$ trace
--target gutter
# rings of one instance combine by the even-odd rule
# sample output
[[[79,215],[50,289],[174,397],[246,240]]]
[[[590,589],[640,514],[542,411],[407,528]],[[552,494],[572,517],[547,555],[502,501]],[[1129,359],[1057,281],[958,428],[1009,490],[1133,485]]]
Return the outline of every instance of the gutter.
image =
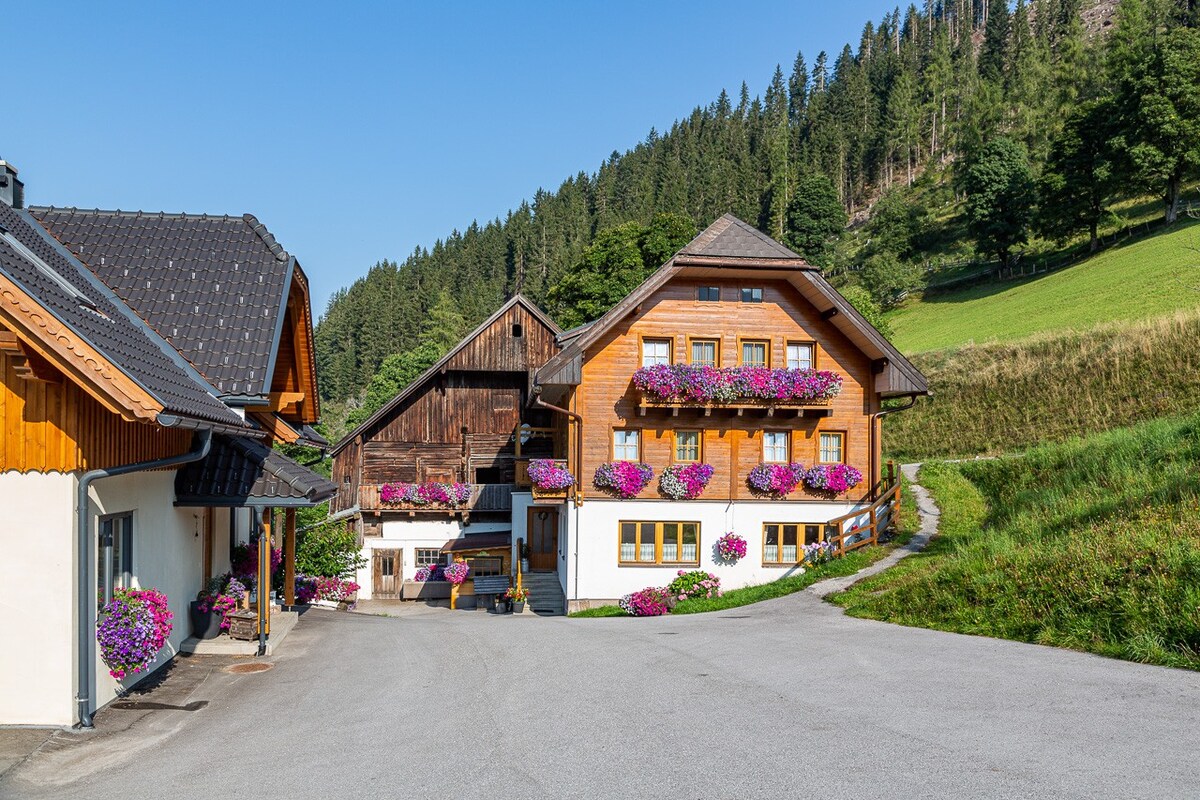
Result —
[[[542,387],[534,385],[533,392],[535,405],[567,416],[577,422],[577,428],[576,435],[577,443],[575,448],[576,462],[575,474],[578,482],[582,482],[582,437],[584,418],[579,414],[564,408],[547,403],[541,397]],[[578,600],[579,556],[578,550],[580,499],[577,487],[574,505],[576,518],[575,535],[572,539],[574,568],[574,590],[572,599]]]
[[[884,417],[891,414],[910,409],[914,406],[917,399],[920,395],[919,393],[912,393],[908,395],[908,404],[889,409],[882,410],[874,414],[871,428],[872,435],[876,435],[876,430],[880,431],[877,435],[882,436],[882,432],[881,425],[876,424]],[[872,464],[872,486],[876,486],[880,485],[877,475],[881,468],[880,464]],[[875,448],[873,447],[871,453],[871,460],[875,461]],[[872,488],[872,496],[877,496],[878,493]]]
[[[89,470],[80,477],[77,489],[76,528],[78,548],[77,581],[77,701],[80,727],[87,729],[93,727],[90,692],[93,675],[94,659],[92,655],[95,622],[91,609],[93,590],[91,585],[92,539],[89,490],[92,482],[98,479],[145,471],[177,466],[201,460],[207,456],[211,448],[212,429],[203,429],[196,432],[192,448],[189,452],[176,456],[126,464],[110,468]]]

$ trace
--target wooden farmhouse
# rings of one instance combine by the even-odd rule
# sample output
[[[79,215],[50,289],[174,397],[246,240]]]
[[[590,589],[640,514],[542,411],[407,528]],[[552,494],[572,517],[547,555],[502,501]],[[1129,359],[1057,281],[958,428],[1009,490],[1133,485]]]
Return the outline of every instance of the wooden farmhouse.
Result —
[[[895,520],[899,489],[880,456],[883,400],[927,394],[926,379],[802,257],[728,214],[711,225],[599,320],[562,334],[526,301],[516,298],[390,404],[334,448],[339,510],[361,515],[365,542],[376,558],[359,582],[379,596],[395,596],[414,569],[480,543],[491,554],[506,547],[506,560],[487,568],[514,571],[522,554],[533,579],[531,603],[548,611],[587,607],[651,585],[666,585],[680,568],[715,571],[729,588],[774,580],[800,569],[806,546],[829,542],[841,551],[871,541]],[[526,360],[474,383],[457,371],[492,362],[476,345],[509,346],[512,324],[503,320],[516,309],[521,309]],[[422,481],[450,479],[472,483],[469,497],[458,509],[410,497]],[[574,481],[566,491],[530,485],[529,462],[548,458]],[[730,531],[745,539],[749,553],[735,564],[720,557],[716,541]],[[470,385],[472,394],[450,403],[456,389]],[[449,417],[435,424],[424,404]],[[388,480],[403,484],[379,495]],[[480,419],[479,410],[491,408],[492,420]]]
[[[174,630],[151,670],[169,661],[189,637],[188,606],[210,576],[229,570],[231,549],[262,527],[270,509],[289,508],[287,533],[294,542],[294,508],[319,504],[333,494],[333,484],[270,449],[275,441],[327,444],[309,427],[319,414],[307,279],[299,265],[251,215],[237,217],[25,207],[23,186],[11,164],[0,161],[0,398],[5,430],[0,440],[0,538],[6,554],[0,562],[4,601],[0,603],[0,724],[89,725],[92,713],[149,673],[114,680],[95,650],[97,604],[119,588],[157,588],[166,594],[174,619]]]

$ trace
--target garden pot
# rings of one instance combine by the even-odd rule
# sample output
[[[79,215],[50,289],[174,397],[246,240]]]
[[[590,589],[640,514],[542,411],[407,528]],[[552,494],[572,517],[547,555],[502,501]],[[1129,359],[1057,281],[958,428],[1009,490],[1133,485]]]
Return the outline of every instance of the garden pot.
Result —
[[[525,601],[513,601],[512,606],[513,613],[520,614],[524,612],[525,606]]]
[[[189,615],[193,636],[202,640],[215,638],[221,634],[220,626],[222,621],[222,615],[211,610],[207,611],[201,611],[199,601],[192,601],[189,606]]]

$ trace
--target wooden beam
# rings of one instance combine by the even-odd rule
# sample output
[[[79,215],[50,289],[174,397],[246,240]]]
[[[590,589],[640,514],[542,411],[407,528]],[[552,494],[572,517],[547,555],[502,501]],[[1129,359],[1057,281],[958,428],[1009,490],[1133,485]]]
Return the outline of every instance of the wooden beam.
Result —
[[[306,396],[304,392],[290,392],[283,391],[279,392],[272,392],[269,396],[269,404],[267,410],[272,412],[291,411],[297,406],[305,400]]]
[[[27,346],[11,330],[0,330],[0,351],[7,353],[17,376],[22,379],[47,383],[61,383],[62,375],[49,361]]]
[[[289,425],[285,423],[274,414],[255,411],[249,411],[248,415],[270,433],[275,440],[289,444],[296,442],[300,437],[299,433]]]
[[[840,313],[838,307],[832,307],[821,313],[821,317],[823,320],[827,320],[831,319],[836,316]]]

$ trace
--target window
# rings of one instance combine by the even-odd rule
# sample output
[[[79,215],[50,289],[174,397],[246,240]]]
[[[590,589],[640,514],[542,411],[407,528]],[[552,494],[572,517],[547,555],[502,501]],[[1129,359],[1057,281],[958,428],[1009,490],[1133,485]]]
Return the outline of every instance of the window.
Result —
[[[671,363],[671,339],[643,339],[642,344],[642,367]]]
[[[697,462],[701,460],[701,432],[697,430],[683,430],[674,432],[675,448],[674,460],[678,462]]]
[[[821,432],[819,439],[819,463],[843,463],[845,454],[844,449],[845,434],[840,432]]]
[[[684,564],[699,565],[699,522],[620,522],[619,562],[623,564]]]
[[[513,323],[511,327],[511,334],[513,338],[523,338],[523,328],[522,324],[518,323]]]
[[[702,302],[718,302],[720,299],[720,291],[719,287],[711,286],[702,286],[698,288],[698,300]]]
[[[810,343],[797,343],[789,342],[787,345],[787,368],[791,370],[802,369],[812,369],[814,365],[814,345]]]
[[[780,463],[788,461],[788,432],[778,432],[766,431],[763,435],[763,461]]]
[[[388,578],[395,576],[395,557],[391,553],[384,555],[379,555],[377,559],[380,566],[380,576]]]
[[[764,367],[768,366],[769,354],[769,343],[764,340],[743,340],[741,343],[741,366],[749,366]]]
[[[503,569],[503,561],[501,557],[480,555],[468,557],[465,560],[470,568],[470,577],[498,576],[504,574]]]
[[[613,461],[640,461],[639,451],[640,431],[636,430],[613,430]]]
[[[836,534],[836,527],[819,524],[805,523],[766,523],[763,528],[764,534],[763,565],[793,565],[802,562],[803,555],[800,545],[812,544],[823,540],[822,532],[827,537]]]
[[[133,514],[121,514],[100,519],[97,576],[98,580],[97,591],[102,603],[111,598],[114,590],[118,588],[128,589],[132,588],[133,568]]]
[[[417,548],[415,551],[415,564],[418,568],[431,566],[440,563],[442,559],[440,550],[436,548]]]
[[[719,365],[719,341],[715,339],[692,339],[690,347],[690,364],[697,365],[715,367]]]
[[[742,303],[761,303],[763,300],[763,289],[758,287],[753,288],[742,288],[740,291],[740,298]]]

